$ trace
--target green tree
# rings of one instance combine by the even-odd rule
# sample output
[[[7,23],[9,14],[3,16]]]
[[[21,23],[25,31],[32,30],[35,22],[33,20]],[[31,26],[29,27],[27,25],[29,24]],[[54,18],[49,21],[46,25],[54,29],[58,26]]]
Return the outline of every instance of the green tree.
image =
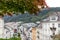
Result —
[[[34,5],[38,3],[35,3],[35,0],[0,0],[0,12],[1,14],[7,14],[10,15],[16,12],[19,12],[23,14],[26,11],[26,12],[29,12],[30,14],[33,14],[33,13],[36,14],[40,9],[38,8],[38,5]],[[44,5],[42,0],[42,4],[40,4],[41,6]],[[35,4],[34,3],[35,3]]]

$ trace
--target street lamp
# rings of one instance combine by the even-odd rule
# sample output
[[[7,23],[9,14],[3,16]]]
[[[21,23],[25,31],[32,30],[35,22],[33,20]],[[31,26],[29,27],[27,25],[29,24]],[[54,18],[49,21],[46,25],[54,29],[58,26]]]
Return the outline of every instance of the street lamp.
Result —
[[[53,40],[56,38],[54,38],[56,29],[54,26],[54,23],[52,28],[51,26],[50,29],[53,33],[53,35],[51,35],[51,38],[53,38]]]

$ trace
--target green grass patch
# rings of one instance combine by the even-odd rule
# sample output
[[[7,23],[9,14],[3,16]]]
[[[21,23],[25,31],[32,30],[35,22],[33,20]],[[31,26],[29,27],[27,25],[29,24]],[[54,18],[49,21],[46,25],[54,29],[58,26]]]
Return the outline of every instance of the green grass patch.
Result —
[[[0,38],[0,40],[21,40],[21,38],[12,38],[6,39]]]

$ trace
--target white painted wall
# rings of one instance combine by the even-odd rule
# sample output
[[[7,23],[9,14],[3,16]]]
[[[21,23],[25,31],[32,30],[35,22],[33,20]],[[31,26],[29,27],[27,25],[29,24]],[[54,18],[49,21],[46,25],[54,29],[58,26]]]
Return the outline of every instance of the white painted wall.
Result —
[[[0,38],[4,37],[2,36],[4,31],[4,19],[2,18],[0,18]]]
[[[52,35],[53,35],[53,33],[50,28],[51,27],[53,27],[53,23],[55,28],[56,28],[55,35],[58,34],[58,30],[60,29],[58,26],[58,25],[60,22],[60,21],[57,21],[58,17],[57,16],[49,16],[49,21],[45,20],[46,21],[43,20],[42,24],[42,28],[40,29],[41,28],[37,28],[37,32],[38,31],[40,32],[39,36],[40,34],[40,39],[37,38],[37,40],[51,40],[53,39],[49,36]],[[57,19],[53,20],[52,20],[52,17],[55,17]],[[39,30],[40,30],[41,31],[39,31]],[[37,33],[37,35],[38,35],[38,34]]]

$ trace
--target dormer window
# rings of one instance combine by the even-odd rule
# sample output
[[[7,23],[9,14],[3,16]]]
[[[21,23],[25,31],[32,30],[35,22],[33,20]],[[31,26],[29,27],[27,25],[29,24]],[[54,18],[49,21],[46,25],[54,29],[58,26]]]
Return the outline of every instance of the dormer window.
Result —
[[[56,16],[50,16],[50,21],[57,21],[58,17]]]
[[[56,20],[56,18],[54,17],[52,17],[52,20]]]

